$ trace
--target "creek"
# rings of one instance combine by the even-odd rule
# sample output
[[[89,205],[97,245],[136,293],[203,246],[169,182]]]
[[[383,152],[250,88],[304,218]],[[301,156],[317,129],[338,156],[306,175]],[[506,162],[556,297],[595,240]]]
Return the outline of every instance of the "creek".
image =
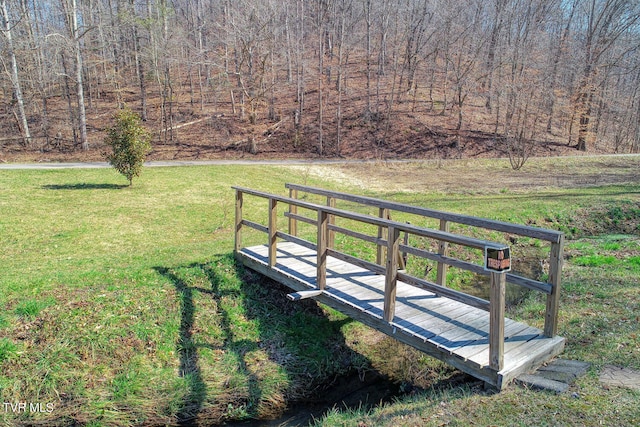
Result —
[[[334,408],[343,409],[351,409],[370,408],[380,404],[392,401],[394,398],[402,396],[405,392],[398,383],[374,371],[369,371],[363,379],[356,373],[338,378],[320,395],[305,401],[292,403],[290,408],[279,418],[272,420],[252,420],[241,422],[230,422],[223,425],[234,427],[297,427],[308,426],[316,420],[321,419],[325,413]]]

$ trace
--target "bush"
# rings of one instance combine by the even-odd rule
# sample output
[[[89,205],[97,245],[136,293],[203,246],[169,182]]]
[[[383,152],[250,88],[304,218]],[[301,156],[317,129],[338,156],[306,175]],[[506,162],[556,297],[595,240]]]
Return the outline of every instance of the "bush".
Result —
[[[150,140],[152,135],[142,126],[140,118],[136,113],[127,108],[118,111],[113,118],[115,122],[113,126],[107,129],[107,135],[105,139],[105,144],[113,149],[111,153],[106,153],[105,156],[109,163],[129,180],[129,185],[132,185],[133,177],[139,176],[146,156],[151,150]]]

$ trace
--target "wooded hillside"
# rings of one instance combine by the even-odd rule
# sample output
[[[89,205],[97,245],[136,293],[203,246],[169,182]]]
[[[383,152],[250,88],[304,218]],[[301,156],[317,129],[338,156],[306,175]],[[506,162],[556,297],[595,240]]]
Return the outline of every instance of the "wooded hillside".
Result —
[[[636,0],[211,0],[0,0],[2,75],[0,159],[99,157],[105,132],[117,107],[126,104],[141,115],[153,134],[154,158],[208,158],[245,153],[369,157],[445,157],[465,155],[510,155],[515,166],[532,153],[547,154],[567,151],[632,152],[640,151],[640,3]]]

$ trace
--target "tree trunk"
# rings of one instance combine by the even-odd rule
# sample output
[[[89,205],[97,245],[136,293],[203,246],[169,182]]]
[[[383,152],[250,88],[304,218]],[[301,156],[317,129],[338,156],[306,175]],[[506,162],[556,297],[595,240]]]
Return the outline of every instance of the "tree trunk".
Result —
[[[371,6],[372,8],[371,0],[366,0],[365,5],[366,34],[366,103],[365,120],[370,120],[372,110],[371,105]]]
[[[74,147],[77,144],[78,140],[77,129],[78,131],[77,122],[77,115],[74,110],[72,104],[71,95],[70,80],[68,71],[67,60],[63,52],[62,54],[62,63],[64,74],[64,96],[66,99],[69,113],[69,117],[71,124]]]
[[[137,26],[134,26],[133,30],[134,40],[135,59],[136,63],[136,69],[139,81],[140,95],[141,120],[147,121],[148,117],[147,111],[147,107],[146,80],[144,64],[141,50],[140,39]]]
[[[83,66],[80,42],[80,37],[78,23],[78,9],[76,0],[71,0],[71,5],[67,4],[67,0],[62,0],[62,5],[66,13],[67,23],[69,27],[69,32],[74,45],[75,65],[76,95],[77,107],[77,115],[78,131],[80,140],[78,141],[84,151],[89,149],[88,143],[86,117],[83,82]]]
[[[18,71],[18,66],[13,44],[11,29],[9,22],[9,17],[6,4],[6,0],[0,0],[0,9],[2,21],[2,27],[1,29],[7,41],[7,45],[11,61],[11,71],[10,76],[14,94],[18,108],[18,119],[22,134],[25,146],[30,145],[31,136],[25,111],[22,91]]]
[[[321,6],[318,5],[318,58],[318,126],[319,130],[318,137],[318,152],[321,157],[323,154],[323,90],[323,60],[324,56],[323,19]]]

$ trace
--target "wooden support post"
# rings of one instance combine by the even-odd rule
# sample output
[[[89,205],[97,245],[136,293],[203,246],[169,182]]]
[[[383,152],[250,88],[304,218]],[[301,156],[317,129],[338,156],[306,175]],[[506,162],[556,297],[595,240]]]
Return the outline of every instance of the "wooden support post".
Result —
[[[277,231],[277,201],[269,197],[269,207],[268,230],[268,257],[269,267],[272,267],[276,265],[277,249],[277,239],[276,235]]]
[[[407,266],[406,267],[407,257],[407,253],[399,251],[398,265],[398,269],[401,270],[406,270]],[[403,243],[406,247],[408,245],[408,241],[409,237],[408,233],[405,230],[404,234]],[[409,224],[408,221],[407,224]]]
[[[376,263],[379,265],[383,265],[383,261],[385,258],[385,252],[386,248],[384,246],[378,245],[377,250]],[[386,227],[382,226],[378,226],[378,233],[377,235],[378,239],[387,239],[388,235]],[[383,219],[390,219],[389,209],[383,208],[379,208],[379,217]]]
[[[547,296],[545,320],[544,335],[548,337],[553,337],[557,335],[559,305],[561,281],[561,275],[563,260],[564,236],[560,236],[559,243],[552,243],[551,248],[549,271],[549,282],[552,286],[552,292]]]
[[[395,313],[396,291],[399,252],[400,236],[399,230],[392,226],[389,226],[388,229],[386,270],[385,271],[384,315],[385,321],[390,322],[393,320]]]
[[[289,215],[288,222],[288,233],[293,236],[297,236],[297,220]],[[289,197],[293,199],[297,199],[298,193],[298,189],[289,189]],[[289,212],[292,216],[297,214],[297,206],[290,203],[289,208]]]
[[[333,249],[335,245],[335,231],[331,230],[328,231],[327,246],[328,248]],[[329,196],[327,198],[327,206],[332,208],[336,208],[336,198]],[[329,224],[335,225],[335,216],[330,214],[328,217]]]
[[[436,283],[441,286],[445,287],[447,278],[448,265],[442,262],[437,262],[437,276]],[[444,256],[448,256],[448,242],[440,241],[439,244],[438,254]],[[449,221],[442,219],[440,221],[440,231],[449,232]]]
[[[505,296],[506,273],[491,272],[490,305],[489,355],[489,364],[491,369],[499,371],[503,368],[504,360],[504,340]]]
[[[326,283],[327,252],[328,224],[328,213],[321,209],[318,212],[318,219],[317,224],[318,228],[317,233],[317,281],[316,285],[319,290],[324,290]]]
[[[243,194],[240,190],[236,190],[235,199],[235,211],[234,244],[234,252],[238,253],[242,248],[242,231],[243,209]]]

